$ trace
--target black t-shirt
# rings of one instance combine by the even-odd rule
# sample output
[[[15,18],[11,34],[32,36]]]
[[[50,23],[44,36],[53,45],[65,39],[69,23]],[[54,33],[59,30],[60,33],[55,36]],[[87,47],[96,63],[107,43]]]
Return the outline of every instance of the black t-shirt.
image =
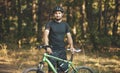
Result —
[[[65,22],[61,22],[59,23],[55,21],[51,21],[47,23],[45,27],[45,29],[49,29],[50,30],[49,35],[49,44],[53,46],[54,47],[65,47],[64,36],[65,38],[66,33],[70,32],[69,25]]]

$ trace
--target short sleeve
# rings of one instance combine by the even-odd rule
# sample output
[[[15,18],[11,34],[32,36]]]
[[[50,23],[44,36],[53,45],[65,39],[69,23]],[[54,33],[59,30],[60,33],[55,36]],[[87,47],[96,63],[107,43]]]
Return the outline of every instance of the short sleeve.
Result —
[[[50,29],[50,23],[49,22],[45,25],[45,29]]]
[[[69,33],[70,32],[70,28],[68,24],[66,22],[66,33]]]

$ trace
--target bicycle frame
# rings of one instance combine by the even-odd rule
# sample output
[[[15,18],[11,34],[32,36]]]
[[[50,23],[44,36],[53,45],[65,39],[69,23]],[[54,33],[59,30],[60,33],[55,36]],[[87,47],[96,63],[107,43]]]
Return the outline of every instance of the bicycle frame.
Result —
[[[69,71],[70,67],[73,67],[71,68],[77,72],[77,70],[75,70],[75,67],[72,62],[68,60],[64,60],[60,58],[52,56],[46,53],[44,53],[42,61],[45,62],[50,66],[54,73],[57,73],[57,71],[53,65],[49,60],[48,58],[52,58],[56,60],[68,63],[68,67],[67,71]]]

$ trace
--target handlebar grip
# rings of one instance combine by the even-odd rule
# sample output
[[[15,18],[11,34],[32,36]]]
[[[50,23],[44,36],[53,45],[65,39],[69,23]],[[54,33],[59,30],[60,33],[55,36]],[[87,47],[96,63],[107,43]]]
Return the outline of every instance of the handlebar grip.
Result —
[[[76,50],[72,50],[75,52],[81,52],[81,49],[74,49]],[[66,50],[71,50],[69,49],[68,49]]]

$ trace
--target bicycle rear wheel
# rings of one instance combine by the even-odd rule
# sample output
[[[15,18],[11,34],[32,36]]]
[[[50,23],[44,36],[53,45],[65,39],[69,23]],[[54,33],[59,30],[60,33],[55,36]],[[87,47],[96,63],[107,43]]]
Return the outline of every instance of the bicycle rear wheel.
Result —
[[[25,70],[24,69],[23,73],[45,73],[43,71],[38,69],[39,68],[29,68]]]
[[[94,73],[92,69],[88,67],[84,66],[80,66],[75,68],[77,71],[77,72],[74,70],[73,69],[72,73]]]

